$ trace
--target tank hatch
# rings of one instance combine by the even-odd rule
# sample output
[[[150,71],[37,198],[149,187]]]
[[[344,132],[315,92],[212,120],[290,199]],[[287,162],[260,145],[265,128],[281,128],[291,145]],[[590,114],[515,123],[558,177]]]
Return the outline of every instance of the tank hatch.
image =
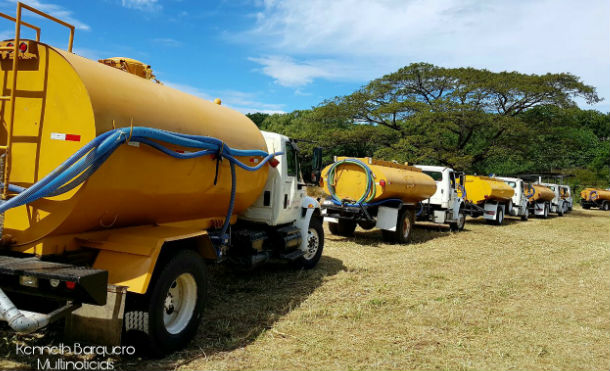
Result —
[[[101,63],[109,66],[135,75],[144,78],[148,80],[154,80],[158,82],[155,77],[152,71],[151,66],[137,60],[129,58],[121,57],[112,57],[114,58],[101,59],[97,61]]]

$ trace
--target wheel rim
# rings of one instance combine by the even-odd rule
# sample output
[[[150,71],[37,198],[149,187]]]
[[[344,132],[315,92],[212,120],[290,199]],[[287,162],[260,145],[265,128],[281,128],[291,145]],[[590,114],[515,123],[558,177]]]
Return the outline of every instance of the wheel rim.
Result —
[[[409,236],[410,232],[411,225],[410,224],[410,220],[407,218],[405,218],[403,222],[403,237],[406,238]]]
[[[183,273],[175,279],[170,286],[163,304],[163,319],[166,330],[171,334],[177,334],[183,331],[187,326],[193,316],[197,300],[197,284],[193,276],[189,273]]]
[[[320,242],[319,236],[317,230],[313,228],[309,228],[307,236],[307,250],[304,256],[305,259],[310,260],[314,258],[319,248],[319,240]]]

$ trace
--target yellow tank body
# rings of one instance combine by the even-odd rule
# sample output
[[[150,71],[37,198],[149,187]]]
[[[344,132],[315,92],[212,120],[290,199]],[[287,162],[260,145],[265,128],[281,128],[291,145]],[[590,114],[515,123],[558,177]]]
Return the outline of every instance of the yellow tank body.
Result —
[[[549,188],[542,185],[536,184],[531,184],[532,189],[533,187],[534,193],[529,199],[530,202],[537,201],[552,201],[555,196],[554,192],[550,189]],[[531,194],[531,190],[529,193]]]
[[[610,200],[610,191],[602,189],[596,188],[586,188],[581,191],[581,198],[587,201],[589,201]],[[593,194],[593,198],[592,200],[592,196]]]
[[[514,194],[514,190],[507,184],[504,181],[485,176],[465,175],[465,181],[466,199],[471,202],[477,204],[483,203],[487,200],[506,201],[510,200]]]
[[[375,186],[375,196],[367,202],[372,202],[395,198],[409,203],[422,201],[432,196],[436,190],[436,183],[431,177],[425,174],[418,168],[386,161],[377,160],[370,158],[357,158],[370,168],[374,176]],[[344,163],[337,166],[334,179],[335,196],[340,199],[358,200],[366,190],[367,178],[365,171],[357,165],[349,163]],[[330,195],[328,179],[328,173],[332,164],[323,169],[322,174],[324,191]],[[339,157],[336,161],[340,161],[348,157]]]
[[[29,41],[31,58],[19,60],[13,142],[10,159],[10,184],[28,187],[46,175],[95,137],[116,127],[144,126],[182,133],[215,137],[236,149],[268,150],[260,130],[243,114],[155,82],[41,43]],[[143,145],[138,146],[122,145],[110,157],[84,184],[67,193],[8,210],[4,220],[4,234],[9,234],[21,245],[51,236],[125,226],[193,220],[201,220],[201,229],[224,221],[230,196],[231,178],[228,161],[222,161],[217,185],[213,184],[216,161],[209,156],[192,159],[176,159]],[[248,172],[236,167],[237,187],[234,214],[239,214],[255,202],[266,182],[268,171],[266,166],[255,172]],[[4,53],[1,60],[0,78],[3,83],[3,95],[9,95],[12,82],[12,58]],[[10,103],[4,100],[2,114],[5,122],[9,119]],[[6,144],[7,134],[3,128],[0,141]],[[251,158],[239,158],[246,164]]]

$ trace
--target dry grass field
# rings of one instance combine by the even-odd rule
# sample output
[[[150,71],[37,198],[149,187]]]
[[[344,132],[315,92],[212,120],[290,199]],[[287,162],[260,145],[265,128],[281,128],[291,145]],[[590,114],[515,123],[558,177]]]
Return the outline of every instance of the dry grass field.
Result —
[[[236,273],[224,267],[210,269],[210,296],[203,323],[196,338],[187,349],[162,360],[117,359],[114,367],[125,369],[223,370],[227,369],[328,370],[376,369],[525,370],[609,370],[610,363],[610,217],[601,211],[578,209],[566,216],[525,222],[510,218],[503,227],[490,226],[478,220],[469,220],[464,232],[456,233],[434,226],[420,226],[411,245],[385,245],[379,232],[358,230],[354,239],[348,239],[327,234],[325,253],[318,267],[311,271],[294,271],[284,266],[268,266],[251,273]],[[15,341],[32,341],[39,344],[60,343],[62,338],[52,329],[26,338],[13,336],[9,331],[2,330],[3,342],[0,349],[5,360],[0,363],[5,368],[30,368],[31,360],[14,356]]]

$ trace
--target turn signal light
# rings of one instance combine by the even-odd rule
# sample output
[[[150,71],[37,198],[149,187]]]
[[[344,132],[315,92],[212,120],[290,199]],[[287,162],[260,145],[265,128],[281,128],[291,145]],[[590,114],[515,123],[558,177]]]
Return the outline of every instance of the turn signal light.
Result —
[[[273,158],[268,161],[269,165],[273,168],[276,168],[279,164],[279,160],[275,159],[277,158]]]

